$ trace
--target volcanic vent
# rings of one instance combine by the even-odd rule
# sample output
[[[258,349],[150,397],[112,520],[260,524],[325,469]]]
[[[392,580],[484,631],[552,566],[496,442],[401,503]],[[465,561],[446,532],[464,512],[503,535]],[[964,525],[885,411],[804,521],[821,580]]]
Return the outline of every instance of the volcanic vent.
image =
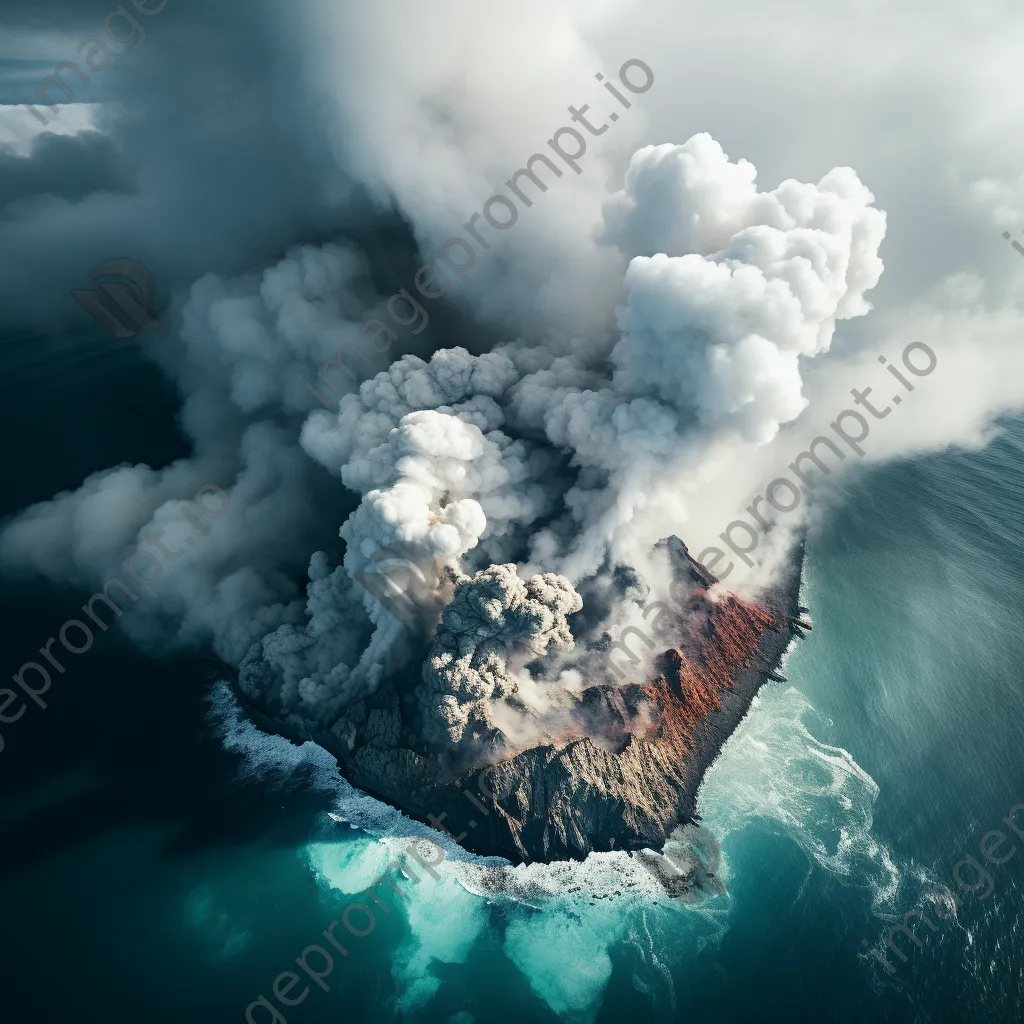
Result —
[[[730,595],[708,595],[715,580],[677,538],[667,542],[677,588],[686,598],[673,646],[660,652],[644,676],[618,684],[603,681],[563,695],[543,742],[521,748],[492,723],[499,715],[475,711],[456,714],[459,743],[440,744],[415,695],[424,692],[414,676],[383,680],[371,697],[357,701],[332,726],[315,730],[273,719],[252,707],[262,725],[323,744],[338,757],[340,769],[353,784],[426,823],[445,829],[468,850],[520,862],[584,858],[590,851],[660,849],[676,826],[696,820],[696,796],[705,772],[746,713],[759,687],[771,677],[793,634],[798,615],[799,557],[787,576],[752,602]],[[499,658],[489,648],[457,685],[479,686],[474,671],[486,680],[478,705],[486,708],[491,700],[525,712],[513,681],[515,660],[505,645]],[[431,652],[446,665],[445,679],[458,677],[458,653],[467,666],[472,660],[465,642],[446,634],[446,618],[459,616],[460,590],[473,581],[466,576],[454,582],[454,596],[441,619]],[[557,613],[529,634],[571,643],[557,612],[579,609],[545,575],[540,583],[527,582],[523,590],[542,588]],[[253,693],[253,675],[268,667],[254,658],[243,668],[242,690]],[[525,623],[541,613],[526,600],[516,611]],[[548,650],[546,639],[532,653]]]

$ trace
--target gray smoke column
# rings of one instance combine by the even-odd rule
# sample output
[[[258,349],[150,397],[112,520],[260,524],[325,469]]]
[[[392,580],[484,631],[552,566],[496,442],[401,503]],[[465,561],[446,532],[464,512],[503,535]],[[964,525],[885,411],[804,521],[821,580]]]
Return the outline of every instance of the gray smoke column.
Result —
[[[518,650],[534,656],[573,649],[574,641],[565,616],[581,610],[583,601],[565,578],[552,573],[536,575],[524,581],[518,575],[514,564],[494,565],[458,583],[451,603],[446,605],[423,671],[423,683],[416,693],[425,710],[424,736],[445,748],[456,749],[465,742],[480,746],[490,742],[500,749],[500,734],[487,715],[492,702],[514,698],[519,688],[509,666],[510,653]]]
[[[398,358],[341,400],[336,413],[320,408],[302,382],[346,340],[357,340],[361,318],[379,307],[362,253],[350,246],[302,247],[261,273],[232,279],[211,275],[196,282],[182,310],[181,339],[167,338],[155,355],[185,394],[182,424],[195,443],[196,455],[162,471],[125,466],[21,515],[0,538],[0,553],[6,565],[87,579],[111,570],[183,487],[214,480],[230,492],[232,515],[202,549],[173,566],[161,597],[128,625],[146,643],[211,641],[225,659],[239,666],[244,693],[304,734],[328,728],[345,749],[452,748],[484,758],[527,741],[531,728],[564,720],[566,688],[578,688],[595,635],[636,620],[638,606],[598,580],[631,565],[658,595],[666,576],[651,555],[654,543],[673,532],[684,536],[701,494],[742,454],[768,441],[804,408],[802,367],[829,349],[837,321],[869,310],[864,294],[878,279],[885,220],[852,169],[836,168],[814,185],[791,181],[759,193],[751,164],[731,161],[711,137],[699,134],[683,144],[649,147],[634,154],[621,191],[606,200],[601,238],[606,256],[621,265],[621,304],[606,303],[605,328],[586,336],[525,331],[477,356],[459,347]],[[431,567],[402,617],[366,579],[399,550],[420,552]],[[575,648],[568,620],[582,605],[577,590],[613,595],[604,607],[583,609]],[[307,563],[309,580],[304,609],[294,581]]]
[[[685,480],[706,479],[711,462],[723,463],[723,451],[764,444],[806,407],[800,362],[828,351],[838,319],[864,314],[870,307],[863,296],[882,272],[877,253],[886,222],[852,169],[835,169],[815,185],[787,181],[769,193],[758,192],[749,162],[732,163],[713,139],[700,134],[683,145],[650,146],[634,155],[622,191],[606,202],[603,238],[628,256],[617,340],[610,346],[567,341],[560,347],[523,338],[478,358],[456,351],[438,353],[429,363],[407,357],[342,401],[338,416],[317,410],[307,420],[301,441],[308,452],[364,494],[365,509],[346,525],[346,539],[368,557],[373,546],[390,538],[383,522],[422,534],[429,504],[395,497],[394,447],[414,426],[410,416],[428,408],[440,414],[429,426],[442,459],[447,447],[466,451],[467,423],[477,427],[493,447],[462,461],[468,472],[456,492],[477,501],[488,521],[478,540],[493,561],[525,557],[514,533],[559,505],[565,511],[529,536],[527,558],[533,570],[556,569],[575,581],[598,570],[607,558],[635,561],[660,537],[685,524],[690,510]],[[369,497],[374,481],[387,484],[389,498]],[[475,546],[467,536],[458,544],[464,552]],[[366,476],[367,459],[381,476]]]

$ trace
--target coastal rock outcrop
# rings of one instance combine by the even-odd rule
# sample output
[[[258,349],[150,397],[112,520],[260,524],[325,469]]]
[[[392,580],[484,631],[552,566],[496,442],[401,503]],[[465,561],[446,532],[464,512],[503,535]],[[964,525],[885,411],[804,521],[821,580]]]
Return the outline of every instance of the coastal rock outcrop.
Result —
[[[716,581],[676,537],[667,542],[676,582],[686,596],[685,616],[645,679],[587,686],[571,698],[579,719],[601,724],[586,734],[572,732],[503,757],[498,743],[493,764],[468,766],[422,741],[422,712],[408,680],[384,684],[331,727],[310,732],[274,719],[249,701],[247,706],[258,725],[301,739],[313,739],[335,754],[343,774],[353,785],[450,834],[466,849],[484,855],[498,855],[513,862],[581,859],[592,851],[661,849],[677,827],[697,821],[696,796],[704,774],[747,711],[761,684],[777,676],[776,667],[793,637],[792,621],[799,617],[800,551],[785,577],[752,601],[710,592]],[[535,620],[544,640],[536,652],[567,643],[564,615],[580,608],[575,593],[561,591],[557,576],[524,584],[499,566],[481,585],[518,596],[510,622],[502,620],[500,600],[479,606],[466,595],[462,613],[480,617],[480,640],[491,645],[502,630],[523,632],[527,621]],[[441,646],[448,660],[433,669],[453,670],[461,657],[470,673],[483,669],[486,678],[510,686],[499,644],[474,663],[475,651],[452,638]],[[484,718],[477,717],[477,733],[486,732]]]

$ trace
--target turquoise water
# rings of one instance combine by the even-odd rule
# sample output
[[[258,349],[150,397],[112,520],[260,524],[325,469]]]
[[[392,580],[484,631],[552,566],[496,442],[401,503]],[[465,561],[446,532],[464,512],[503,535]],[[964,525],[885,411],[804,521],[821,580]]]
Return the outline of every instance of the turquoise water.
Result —
[[[399,881],[407,901],[382,888],[373,933],[348,939],[325,985],[282,1013],[288,1024],[357,1020],[446,1022],[679,1020],[1000,1021],[1016,1019],[1022,986],[1019,956],[1024,855],[991,870],[994,891],[984,901],[966,893],[956,921],[940,922],[891,977],[863,954],[862,939],[875,945],[935,881],[951,884],[951,871],[1024,795],[1022,664],[1024,430],[1016,425],[982,452],[945,453],[872,471],[847,485],[809,541],[804,595],[816,628],[787,659],[789,681],[766,689],[706,780],[701,799],[704,822],[722,844],[724,893],[694,908],[624,891],[629,868],[610,854],[566,875],[517,877],[486,898],[471,867],[447,862],[441,880]],[[130,651],[105,656],[94,689],[71,694],[38,729],[66,730],[67,743],[39,755],[12,747],[20,774],[0,817],[5,864],[0,879],[5,972],[16,979],[3,1021],[236,1021],[321,934],[404,847],[403,826],[337,784],[327,756],[261,736],[233,718],[221,690],[193,664],[165,665],[158,676]],[[174,678],[185,711],[160,710],[132,726],[98,713],[100,688],[165,687]],[[386,841],[327,819],[330,809],[373,820]],[[222,694],[216,714],[203,699]]]

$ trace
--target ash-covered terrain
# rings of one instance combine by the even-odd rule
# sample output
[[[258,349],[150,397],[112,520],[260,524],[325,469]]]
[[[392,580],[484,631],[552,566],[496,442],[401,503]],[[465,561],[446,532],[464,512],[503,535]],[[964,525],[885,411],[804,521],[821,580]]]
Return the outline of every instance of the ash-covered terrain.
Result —
[[[357,787],[446,832],[471,851],[517,862],[584,858],[591,851],[661,849],[676,827],[697,821],[696,798],[703,775],[746,712],[760,685],[771,678],[794,633],[808,625],[799,616],[799,554],[781,580],[752,601],[707,593],[716,581],[676,537],[662,545],[670,566],[676,607],[643,599],[638,581],[620,571],[620,584],[659,624],[654,637],[637,632],[640,647],[656,643],[657,656],[645,662],[627,648],[613,649],[607,631],[593,637],[574,658],[573,620],[583,627],[581,598],[564,577],[547,573],[522,581],[512,565],[491,567],[468,578],[447,574],[452,597],[441,613],[420,674],[403,668],[382,679],[372,695],[348,706],[332,724],[283,720],[269,698],[282,685],[281,662],[273,648],[254,649],[242,664],[238,687],[256,722],[300,740],[313,739],[337,756],[342,773]],[[545,669],[602,668],[626,679],[568,690],[549,682],[550,698],[542,705],[520,699],[515,664],[525,685],[542,686]],[[531,746],[523,735],[541,738]]]

